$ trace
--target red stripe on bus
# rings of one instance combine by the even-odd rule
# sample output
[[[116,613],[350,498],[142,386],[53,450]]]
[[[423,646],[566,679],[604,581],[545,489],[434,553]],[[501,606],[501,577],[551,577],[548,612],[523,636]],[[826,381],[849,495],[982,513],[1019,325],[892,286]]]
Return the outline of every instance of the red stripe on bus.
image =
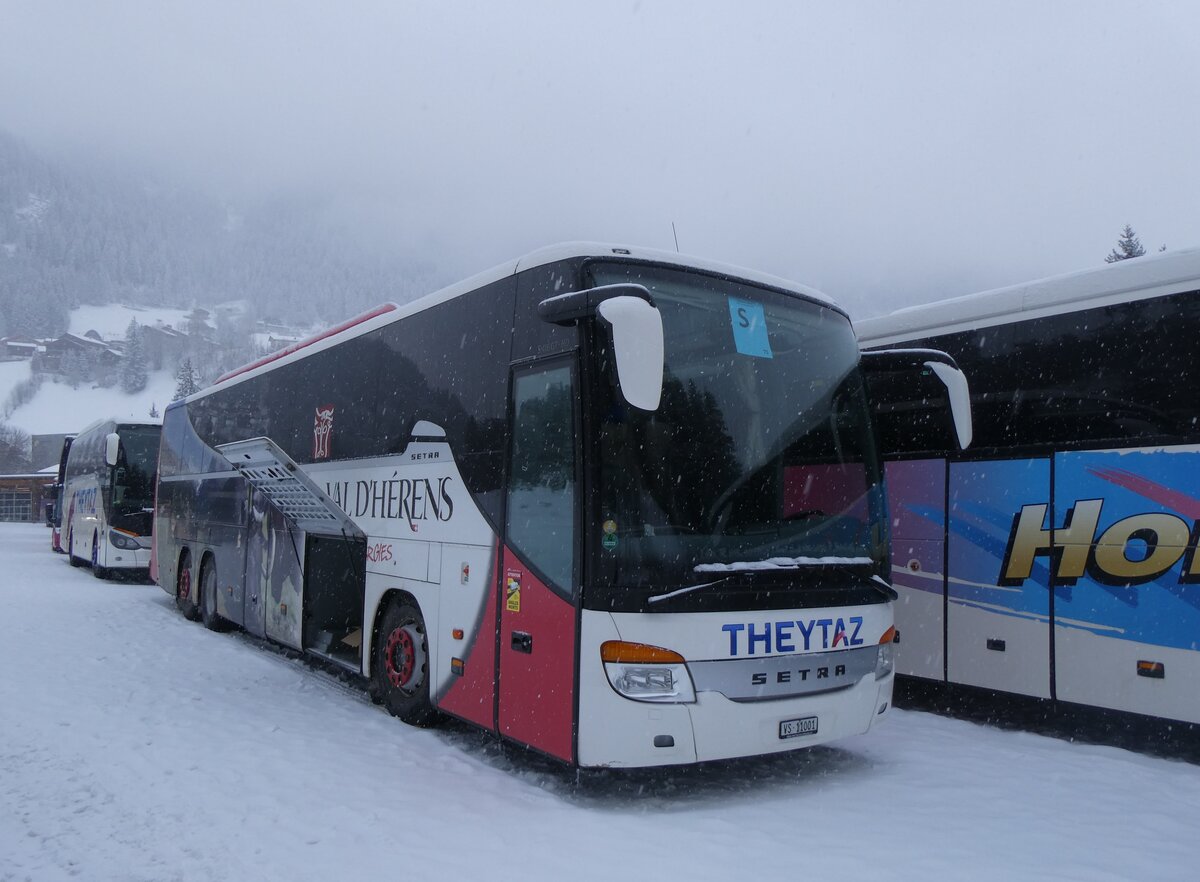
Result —
[[[337,325],[319,334],[293,344],[283,349],[220,376],[214,385],[275,361],[369,320],[397,309],[395,304],[385,303]]]

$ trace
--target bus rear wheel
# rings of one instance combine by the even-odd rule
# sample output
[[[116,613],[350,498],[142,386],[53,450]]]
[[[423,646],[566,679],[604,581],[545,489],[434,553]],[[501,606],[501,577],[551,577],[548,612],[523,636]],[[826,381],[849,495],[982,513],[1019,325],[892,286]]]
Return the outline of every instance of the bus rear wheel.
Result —
[[[176,605],[187,620],[194,621],[199,617],[199,610],[195,600],[191,574],[190,556],[185,552],[180,559],[177,572],[177,582],[175,599]]]
[[[215,562],[211,556],[205,559],[201,566],[199,607],[202,622],[207,629],[214,631],[222,631],[227,629],[227,621],[217,612],[217,595],[219,590]]]
[[[428,645],[424,621],[419,609],[414,603],[392,600],[383,617],[375,644],[372,671],[373,691],[390,713],[410,725],[427,727],[436,724],[437,716],[430,700]]]

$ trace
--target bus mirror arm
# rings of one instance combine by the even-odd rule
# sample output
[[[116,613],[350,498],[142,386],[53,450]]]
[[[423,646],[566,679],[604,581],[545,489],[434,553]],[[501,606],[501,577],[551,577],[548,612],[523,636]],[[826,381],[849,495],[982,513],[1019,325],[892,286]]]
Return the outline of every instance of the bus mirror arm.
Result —
[[[616,284],[567,293],[548,298],[539,304],[538,313],[544,320],[558,324],[569,324],[584,320],[600,320],[609,330],[619,386],[622,395],[631,406],[648,411],[656,411],[660,402],[664,372],[664,337],[661,316],[649,292],[644,286],[632,284]]]
[[[117,464],[119,452],[120,438],[118,433],[113,432],[108,434],[105,439],[105,461],[107,465],[111,467]]]
[[[968,380],[951,356],[938,350],[928,349],[892,349],[888,350],[862,351],[861,356],[862,367],[866,374],[892,372],[931,372],[945,387],[956,437],[960,449],[967,449],[973,441],[973,429]]]

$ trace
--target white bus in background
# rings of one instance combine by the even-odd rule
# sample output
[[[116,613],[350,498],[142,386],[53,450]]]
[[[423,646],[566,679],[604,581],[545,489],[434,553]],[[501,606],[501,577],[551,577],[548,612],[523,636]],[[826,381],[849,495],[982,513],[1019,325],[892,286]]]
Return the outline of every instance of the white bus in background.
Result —
[[[1100,709],[1099,720],[1119,713],[1200,725],[1200,333],[1200,248],[1164,253],[908,309],[857,324],[863,347],[930,346],[948,352],[968,375],[978,430],[970,452],[950,450],[920,395],[897,396],[879,422],[893,521],[892,579],[897,590],[898,673],[939,682],[998,706],[1001,693]]]
[[[80,432],[70,444],[62,477],[61,545],[73,566],[90,565],[98,579],[120,571],[149,570],[154,495],[161,428],[159,422],[121,422],[108,419],[98,421]]]
[[[665,253],[589,243],[545,249],[402,307],[389,304],[233,373],[165,411],[155,533],[157,579],[186,615],[215,629],[231,624],[359,673],[390,712],[418,726],[450,715],[577,766],[654,766],[787,751],[867,731],[891,703],[893,623],[885,498],[863,378],[868,371],[961,377],[939,352],[861,357],[848,317],[821,294],[772,277]]]

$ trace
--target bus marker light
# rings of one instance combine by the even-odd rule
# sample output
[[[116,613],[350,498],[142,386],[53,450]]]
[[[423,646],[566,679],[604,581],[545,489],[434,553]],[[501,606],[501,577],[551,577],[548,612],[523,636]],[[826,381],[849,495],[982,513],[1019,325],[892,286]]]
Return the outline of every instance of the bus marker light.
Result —
[[[464,672],[464,661],[459,658],[451,658],[451,673],[460,676],[462,676]]]
[[[452,638],[456,640],[462,640],[464,637],[464,630],[456,628],[452,630]]]
[[[879,680],[892,673],[894,666],[895,645],[897,633],[895,627],[891,625],[881,637],[878,646],[875,679]]]
[[[605,641],[601,647],[602,661],[606,663],[665,664],[680,664],[684,662],[683,656],[671,650],[645,644],[621,641]]]
[[[1165,679],[1165,665],[1160,662],[1156,662],[1140,660],[1137,663],[1137,673],[1139,676],[1156,679]]]

